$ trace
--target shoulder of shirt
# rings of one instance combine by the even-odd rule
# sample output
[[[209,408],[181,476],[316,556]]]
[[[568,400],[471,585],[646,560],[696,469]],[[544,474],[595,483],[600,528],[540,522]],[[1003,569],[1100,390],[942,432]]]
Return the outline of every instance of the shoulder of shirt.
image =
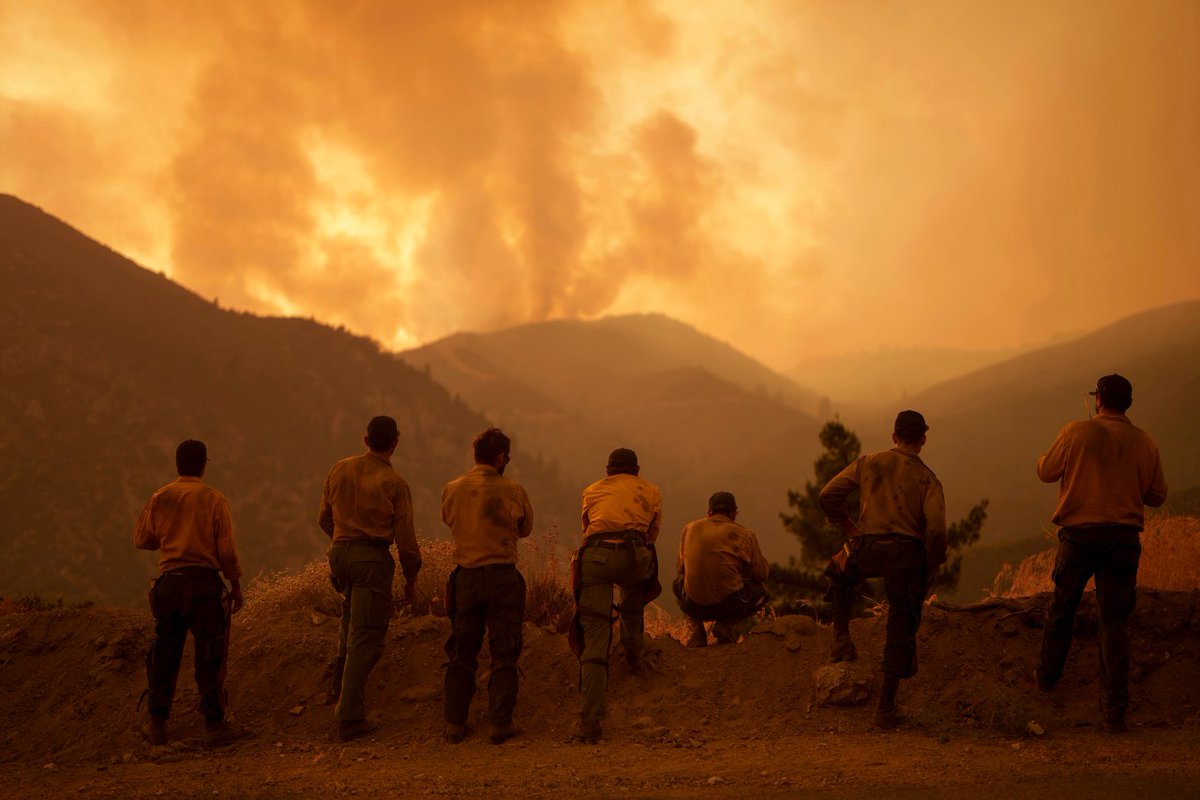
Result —
[[[940,485],[940,481],[936,474],[922,458],[917,454],[906,453],[897,448],[893,448],[887,451],[881,451],[888,453],[895,453],[904,458],[905,460],[913,463],[926,472]]]

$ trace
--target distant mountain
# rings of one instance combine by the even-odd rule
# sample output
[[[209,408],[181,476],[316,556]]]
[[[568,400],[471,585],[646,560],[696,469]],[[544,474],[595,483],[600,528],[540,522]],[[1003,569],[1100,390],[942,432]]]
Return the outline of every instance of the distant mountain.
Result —
[[[488,422],[423,374],[370,341],[302,319],[265,318],[223,310],[157,274],[144,269],[13,196],[0,196],[0,498],[1,594],[31,591],[118,602],[137,602],[145,596],[148,561],[132,548],[132,524],[151,491],[174,477],[173,447],[186,437],[206,440],[211,458],[206,479],[229,496],[245,568],[252,574],[298,566],[322,554],[326,541],[315,521],[323,477],[335,459],[361,451],[364,423],[376,413],[392,413],[400,423],[402,439],[393,463],[412,485],[420,532],[430,537],[440,534],[439,501],[442,483],[471,465],[469,440]],[[550,466],[528,457],[514,463],[512,472],[538,499],[542,525],[574,511],[571,494]]]
[[[1200,301],[1188,301],[1140,313],[1073,340],[1034,351],[933,387],[911,398],[908,405],[924,412],[931,427],[928,447],[922,455],[945,483],[947,494],[961,508],[983,496],[992,499],[983,544],[999,545],[1024,540],[1043,540],[1056,504],[1057,486],[1040,483],[1035,474],[1035,463],[1065,423],[1086,417],[1085,396],[1100,375],[1116,372],[1127,376],[1134,385],[1134,403],[1128,414],[1134,423],[1149,432],[1160,448],[1170,491],[1168,504],[1187,511],[1200,488],[1200,417],[1196,412],[1200,388]],[[887,421],[880,414],[862,427],[882,440]]]
[[[686,325],[660,315],[630,315],[591,321],[560,321],[532,324],[488,334],[458,334],[400,355],[452,391],[472,407],[516,431],[520,448],[555,464],[580,487],[603,476],[606,456],[614,447],[627,446],[639,451],[644,476],[664,489],[664,542],[660,552],[673,570],[675,541],[681,525],[705,513],[707,497],[716,490],[731,490],[738,496],[743,521],[757,531],[769,556],[782,559],[795,551],[794,540],[784,532],[777,513],[786,508],[786,492],[810,473],[818,447],[816,435],[821,423],[804,409],[818,408],[821,399],[733,348]]]
[[[830,398],[831,406],[844,415],[898,404],[937,384],[978,370],[1015,356],[1032,348],[1013,348],[989,350],[969,350],[946,347],[885,347],[874,351],[808,358],[788,372],[789,376],[802,385],[816,387]]]

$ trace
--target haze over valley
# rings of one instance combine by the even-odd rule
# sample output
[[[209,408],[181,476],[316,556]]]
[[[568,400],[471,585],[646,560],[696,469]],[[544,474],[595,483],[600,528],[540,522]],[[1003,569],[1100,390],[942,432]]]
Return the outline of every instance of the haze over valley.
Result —
[[[489,333],[462,333],[396,355],[363,338],[309,320],[268,318],[223,309],[138,266],[18,198],[0,197],[0,272],[4,327],[0,379],[4,382],[1,499],[11,511],[0,530],[0,542],[11,554],[0,575],[5,591],[37,591],[127,603],[139,603],[151,564],[131,550],[130,527],[150,491],[171,478],[171,449],[182,438],[204,438],[213,457],[208,479],[228,494],[251,572],[294,569],[322,555],[324,537],[314,525],[320,482],[333,459],[358,451],[362,426],[373,413],[393,413],[404,431],[396,466],[412,482],[422,535],[443,536],[436,503],[443,483],[469,465],[469,439],[489,422],[501,425],[514,436],[513,476],[528,485],[542,528],[555,530],[564,548],[577,537],[578,490],[601,475],[608,450],[625,445],[640,452],[644,475],[664,488],[663,577],[670,577],[679,527],[704,513],[706,497],[715,490],[732,490],[772,561],[799,553],[778,520],[788,491],[811,479],[819,427],[838,409],[818,386],[803,386],[687,324],[654,314],[531,324]],[[975,598],[1000,564],[987,548],[1021,542],[1026,549],[1040,547],[1056,491],[1035,481],[1032,464],[1062,424],[1083,414],[1082,397],[1097,375],[1120,370],[1137,387],[1131,417],[1158,438],[1176,506],[1200,492],[1200,431],[1187,402],[1200,384],[1200,302],[1190,301],[1135,315],[1079,337],[966,371],[913,395],[906,403],[925,412],[932,429],[924,457],[945,485],[952,518],[986,496],[991,504],[977,563],[968,555],[962,594]],[[887,447],[895,398],[871,404],[868,396],[840,417],[860,435],[865,451]],[[48,546],[60,555],[51,561],[39,556]]]

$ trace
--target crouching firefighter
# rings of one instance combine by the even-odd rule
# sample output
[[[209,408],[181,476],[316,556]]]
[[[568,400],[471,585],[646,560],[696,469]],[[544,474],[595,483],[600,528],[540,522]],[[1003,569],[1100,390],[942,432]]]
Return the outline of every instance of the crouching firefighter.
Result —
[[[757,615],[769,601],[764,584],[769,572],[769,567],[753,531],[736,522],[738,511],[733,493],[722,491],[713,494],[709,499],[707,516],[686,525],[681,534],[679,555],[673,589],[681,610],[687,618],[690,631],[688,647],[700,647],[708,644],[704,621],[712,621],[714,638],[718,644],[733,644],[754,625]]]
[[[224,746],[248,734],[225,720],[227,699],[224,683],[232,615],[242,608],[241,574],[228,502],[221,492],[201,482],[207,461],[205,443],[187,439],[176,450],[178,479],[156,490],[138,518],[133,540],[136,548],[160,552],[160,575],[153,583],[148,597],[155,622],[155,638],[147,655],[148,718],[143,727],[144,737],[153,745],[164,745],[168,737],[167,725],[188,631],[192,634],[195,654],[194,674],[199,694],[199,708],[205,719],[205,745]],[[221,574],[231,582],[228,590]]]
[[[571,647],[580,661],[580,718],[573,731],[573,739],[592,744],[602,737],[601,720],[605,717],[612,625],[619,618],[622,649],[631,672],[640,673],[644,667],[644,607],[661,593],[654,543],[661,527],[661,492],[656,486],[640,478],[637,457],[633,450],[618,448],[609,455],[606,477],[588,486],[582,493],[582,544],[572,557],[572,574],[576,609],[570,632]],[[620,588],[619,604],[613,605],[613,585]]]

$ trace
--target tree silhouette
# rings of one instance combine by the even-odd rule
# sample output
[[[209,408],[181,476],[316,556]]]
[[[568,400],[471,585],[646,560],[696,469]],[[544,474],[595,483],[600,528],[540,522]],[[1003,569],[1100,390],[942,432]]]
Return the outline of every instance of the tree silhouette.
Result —
[[[823,571],[831,556],[842,547],[846,537],[841,528],[829,523],[819,503],[819,492],[829,481],[861,455],[861,444],[856,434],[842,423],[836,415],[822,427],[818,437],[824,451],[814,462],[814,479],[806,482],[803,491],[788,490],[788,505],[791,512],[781,512],[780,516],[785,528],[798,539],[801,551],[799,557],[790,557],[787,565],[773,564],[767,586],[776,613],[808,613],[814,616],[824,616],[822,607],[828,583]],[[964,550],[979,539],[987,516],[988,499],[982,499],[962,519],[947,526],[947,563],[943,565],[934,584],[935,589],[955,590],[960,577]],[[882,582],[877,580],[863,581],[861,592],[865,597],[883,598]],[[859,499],[857,490],[848,497],[846,504],[852,519],[857,519]]]

